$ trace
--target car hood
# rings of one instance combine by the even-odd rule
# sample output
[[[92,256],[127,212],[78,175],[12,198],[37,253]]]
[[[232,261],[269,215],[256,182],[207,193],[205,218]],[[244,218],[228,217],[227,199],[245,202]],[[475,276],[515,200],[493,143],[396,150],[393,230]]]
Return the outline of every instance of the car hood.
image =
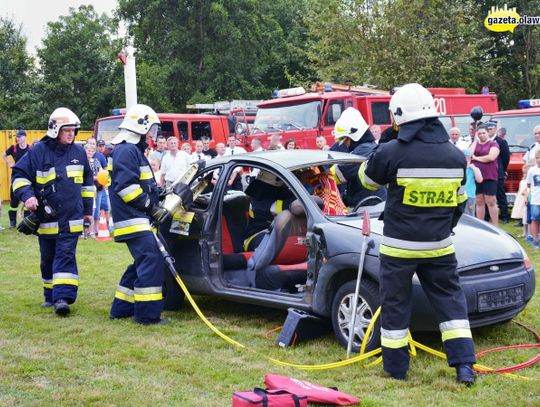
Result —
[[[455,246],[459,268],[466,268],[477,264],[494,262],[511,259],[523,260],[523,255],[518,242],[504,231],[489,224],[467,215],[463,215],[458,225],[454,230],[455,235],[451,236]],[[337,224],[349,227],[349,232],[341,231],[342,235],[339,239],[342,250],[333,249],[343,253],[358,251],[360,247],[362,222],[361,218],[337,220]],[[378,254],[378,245],[382,236],[383,222],[375,218],[371,218],[371,235],[376,243],[376,250],[372,249],[371,253]]]

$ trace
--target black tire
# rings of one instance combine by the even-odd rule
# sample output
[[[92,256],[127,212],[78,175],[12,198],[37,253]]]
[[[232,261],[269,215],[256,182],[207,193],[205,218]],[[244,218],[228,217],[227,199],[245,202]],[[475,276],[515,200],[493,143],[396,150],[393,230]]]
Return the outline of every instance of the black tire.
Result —
[[[165,269],[165,272],[163,288],[164,302],[163,309],[166,311],[177,311],[181,310],[185,296],[183,292],[176,281],[172,276],[169,270]]]
[[[378,286],[370,280],[363,279],[360,286],[357,309],[357,314],[355,324],[355,336],[353,343],[352,350],[358,354],[362,341],[366,331],[372,318],[380,304]],[[347,349],[349,331],[349,323],[351,315],[350,309],[352,305],[356,284],[356,280],[351,280],[340,287],[334,297],[332,304],[332,314],[331,316],[334,332],[340,345]],[[380,318],[375,323],[366,347],[366,352],[380,347]]]

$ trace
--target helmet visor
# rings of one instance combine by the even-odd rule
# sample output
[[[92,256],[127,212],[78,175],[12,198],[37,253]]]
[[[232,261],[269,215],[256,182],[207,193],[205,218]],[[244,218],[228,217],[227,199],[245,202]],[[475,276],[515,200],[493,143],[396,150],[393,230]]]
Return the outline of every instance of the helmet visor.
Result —
[[[158,123],[154,123],[150,128],[147,134],[147,135],[151,137],[154,142],[156,142],[158,134],[160,133],[160,126]]]

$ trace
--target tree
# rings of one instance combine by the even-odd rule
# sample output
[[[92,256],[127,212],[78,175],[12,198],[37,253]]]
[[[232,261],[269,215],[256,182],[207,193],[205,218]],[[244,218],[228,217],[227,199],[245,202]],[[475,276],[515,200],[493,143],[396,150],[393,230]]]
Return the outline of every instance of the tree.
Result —
[[[71,8],[69,15],[60,17],[58,21],[48,23],[47,34],[43,41],[43,47],[38,49],[41,83],[40,90],[43,102],[47,109],[43,118],[46,124],[46,114],[50,114],[56,107],[63,106],[70,108],[80,117],[82,128],[90,128],[97,117],[110,114],[110,109],[120,102],[123,106],[122,72],[116,61],[116,54],[121,48],[120,41],[112,39],[116,31],[116,26],[112,19],[104,15],[98,16],[92,6],[81,6],[77,9]]]
[[[429,86],[464,87],[468,90],[478,92],[487,77],[493,72],[486,58],[489,47],[487,35],[482,27],[482,22],[474,17],[474,6],[472,1],[416,0],[370,1],[314,0],[311,13],[308,17],[311,39],[309,54],[314,67],[322,79],[342,82],[371,83],[388,88],[407,82],[419,82]]]
[[[32,59],[28,54],[26,50],[26,39],[21,32],[21,26],[17,26],[11,19],[4,18],[0,18],[0,128],[7,129],[13,129],[21,127],[29,127],[30,123],[25,120],[25,114],[29,107],[30,91],[31,87]]]
[[[138,51],[139,98],[159,110],[167,109],[182,110],[187,102],[199,102],[238,98],[267,98],[274,87],[288,85],[286,71],[289,75],[304,74],[304,56],[296,50],[305,40],[307,32],[302,26],[302,18],[306,5],[305,0],[293,3],[283,0],[270,2],[259,0],[119,0],[118,15],[127,22],[129,32]]]

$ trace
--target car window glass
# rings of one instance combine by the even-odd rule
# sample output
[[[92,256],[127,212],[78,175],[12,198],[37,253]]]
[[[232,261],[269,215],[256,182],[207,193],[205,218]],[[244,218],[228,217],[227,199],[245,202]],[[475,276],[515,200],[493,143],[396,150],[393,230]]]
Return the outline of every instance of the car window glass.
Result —
[[[392,124],[391,123],[389,108],[389,102],[372,102],[371,105],[373,124],[386,125]]]
[[[194,121],[191,125],[192,133],[192,137],[195,142],[195,140],[199,140],[202,138],[207,138],[212,139],[212,135],[210,122],[206,121]]]
[[[170,121],[161,121],[161,135],[165,137],[165,138],[169,138],[170,136],[174,136],[174,132],[173,123]]]
[[[178,121],[177,123],[177,127],[180,139],[184,141],[185,141],[189,140],[188,129],[188,123],[185,121]]]

